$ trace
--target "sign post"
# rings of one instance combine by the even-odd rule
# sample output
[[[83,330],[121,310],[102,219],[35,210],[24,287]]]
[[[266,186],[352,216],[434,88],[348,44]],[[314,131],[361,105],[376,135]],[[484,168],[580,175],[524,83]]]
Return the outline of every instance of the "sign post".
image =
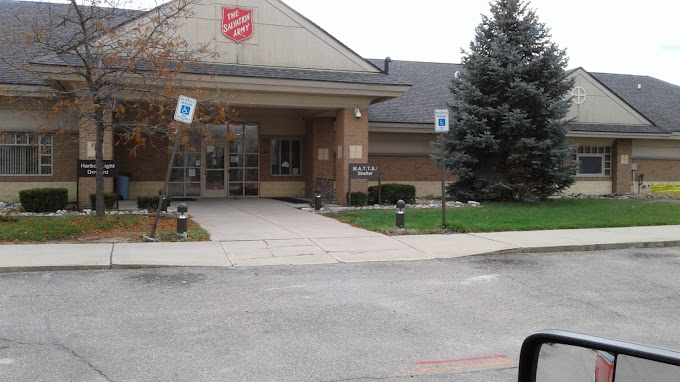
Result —
[[[442,223],[442,229],[446,228],[446,208],[445,185],[445,164],[444,133],[448,133],[449,129],[449,109],[435,109],[435,132],[439,133],[440,159],[441,183]]]
[[[161,205],[167,196],[167,192],[172,166],[179,144],[181,136],[183,123],[191,124],[193,119],[197,103],[197,100],[186,96],[180,95],[177,104],[174,116],[174,119],[180,122],[176,132],[175,140],[169,162],[164,184],[159,197],[159,205],[155,217],[150,237],[154,239],[161,209]]]

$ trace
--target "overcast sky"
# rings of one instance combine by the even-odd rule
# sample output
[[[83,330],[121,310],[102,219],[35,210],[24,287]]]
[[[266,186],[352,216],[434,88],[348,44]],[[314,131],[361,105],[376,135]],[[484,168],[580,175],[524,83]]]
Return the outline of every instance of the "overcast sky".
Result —
[[[588,71],[625,74],[648,75],[680,86],[680,0],[571,0],[567,1],[547,0],[532,0],[529,6],[536,10],[540,20],[551,28],[553,41],[567,50],[570,68],[582,67]],[[489,14],[489,0],[283,0],[287,4],[312,21],[365,58],[384,58],[389,56],[394,60],[404,60],[459,63],[461,47],[467,49],[474,36],[474,31],[481,21],[481,14]],[[128,0],[139,6],[146,7],[168,0]],[[236,0],[219,0],[218,3],[236,3]]]
[[[567,1],[545,0],[532,0],[529,5],[537,11],[540,20],[551,28],[554,41],[567,50],[570,59],[568,68],[583,67],[586,71],[646,75],[680,85],[680,3],[676,0],[573,0]],[[485,0],[425,0],[413,1],[391,0],[282,0],[287,4],[311,20],[365,58],[382,58],[389,56],[394,60],[408,60],[459,63],[461,58],[460,49],[468,47],[474,36],[474,29],[481,21],[481,14],[489,14],[489,2]]]

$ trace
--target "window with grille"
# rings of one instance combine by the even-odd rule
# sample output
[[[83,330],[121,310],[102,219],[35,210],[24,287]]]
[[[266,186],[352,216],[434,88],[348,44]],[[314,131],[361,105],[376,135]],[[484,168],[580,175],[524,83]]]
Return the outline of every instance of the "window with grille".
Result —
[[[29,133],[0,133],[0,176],[15,175],[52,175],[53,155],[52,136]]]
[[[611,176],[611,147],[593,146],[578,146],[577,151],[572,156],[572,162],[578,163],[578,176]]]

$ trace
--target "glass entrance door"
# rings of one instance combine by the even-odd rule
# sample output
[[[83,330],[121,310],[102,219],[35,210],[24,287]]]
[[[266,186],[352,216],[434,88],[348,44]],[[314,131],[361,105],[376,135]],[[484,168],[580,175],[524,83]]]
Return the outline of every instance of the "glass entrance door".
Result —
[[[249,196],[259,196],[259,143],[258,126],[253,124],[230,124],[228,134],[229,143],[228,196],[232,197]]]
[[[177,153],[172,166],[168,188],[168,195],[184,197],[189,196],[201,196],[201,153],[197,150],[200,150],[200,136],[192,136],[188,145],[183,151]]]
[[[210,144],[205,146],[204,151],[205,156],[204,161],[205,164],[203,196],[210,197],[222,197],[226,196],[225,183],[225,162],[226,144],[218,142],[213,142]]]

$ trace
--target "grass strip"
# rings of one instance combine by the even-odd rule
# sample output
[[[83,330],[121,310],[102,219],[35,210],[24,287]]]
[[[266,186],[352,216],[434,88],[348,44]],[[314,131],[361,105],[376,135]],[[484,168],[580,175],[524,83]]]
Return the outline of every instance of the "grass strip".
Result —
[[[555,199],[539,204],[499,203],[487,203],[481,207],[447,208],[447,230],[441,230],[441,209],[406,209],[406,226],[407,234],[423,234],[447,232],[488,232],[563,229],[619,227],[680,224],[680,204],[666,200],[614,200],[592,199]],[[378,232],[390,233],[394,231],[395,221],[395,210],[352,210],[327,215],[342,221],[366,229]]]

